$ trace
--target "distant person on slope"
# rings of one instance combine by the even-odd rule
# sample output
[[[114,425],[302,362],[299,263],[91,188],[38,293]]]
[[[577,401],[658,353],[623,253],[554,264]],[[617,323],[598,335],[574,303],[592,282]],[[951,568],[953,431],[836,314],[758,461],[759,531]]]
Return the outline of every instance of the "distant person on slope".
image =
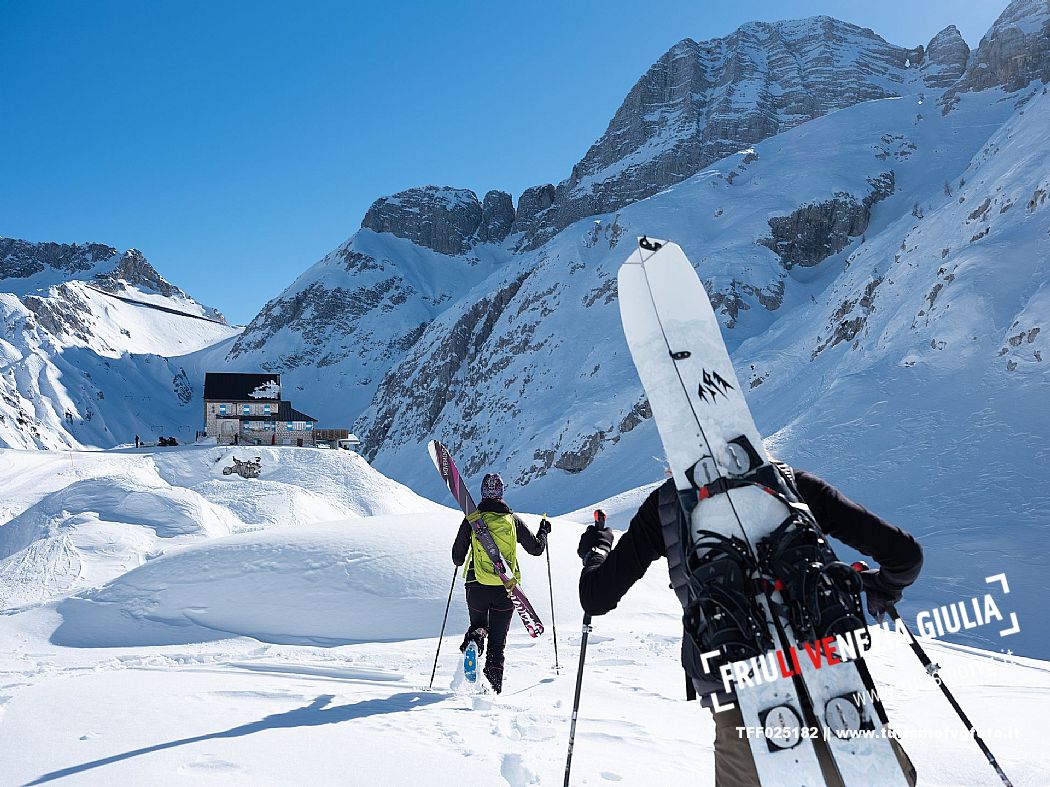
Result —
[[[582,608],[591,615],[602,615],[614,609],[623,596],[657,558],[668,557],[671,585],[684,607],[691,602],[688,576],[683,566],[678,534],[685,531],[684,513],[672,477],[652,492],[643,502],[614,549],[612,532],[604,528],[604,514],[583,532],[577,551],[584,563],[579,589]],[[868,611],[878,620],[901,598],[902,591],[917,579],[923,560],[922,548],[913,537],[850,500],[825,481],[810,473],[775,463],[794,493],[809,506],[821,530],[879,562],[881,569],[862,572]],[[715,723],[715,787],[757,787],[759,780],[747,737],[741,737],[736,728],[745,725],[739,707],[714,713],[708,696],[716,692],[719,704],[735,703],[735,693],[726,693],[719,674],[704,673],[699,647],[687,632],[683,635],[682,661],[687,677],[687,693],[689,700],[701,695],[701,704],[712,710]],[[910,785],[915,785],[915,769],[896,739],[891,742]]]
[[[465,651],[470,641],[477,642],[479,654],[484,652],[486,637],[489,644],[483,672],[495,692],[501,693],[504,669],[504,648],[514,609],[509,596],[486,553],[475,537],[468,521],[463,519],[452,549],[452,558],[456,566],[465,565],[465,592],[470,624],[460,649]],[[515,580],[520,582],[520,571],[516,557],[516,548],[519,543],[531,555],[538,556],[543,554],[552,525],[544,518],[537,533],[533,535],[520,517],[515,514],[503,500],[504,484],[499,474],[491,473],[484,476],[478,510],[492,535]]]

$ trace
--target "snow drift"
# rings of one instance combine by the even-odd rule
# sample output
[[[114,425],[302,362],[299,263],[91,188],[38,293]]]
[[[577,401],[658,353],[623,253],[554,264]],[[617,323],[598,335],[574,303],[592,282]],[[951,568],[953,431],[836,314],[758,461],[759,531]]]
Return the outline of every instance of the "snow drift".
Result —
[[[441,514],[390,516],[316,525],[291,531],[283,529],[237,535],[189,547],[150,562],[122,576],[106,586],[63,602],[58,608],[64,619],[52,638],[56,644],[81,647],[122,647],[207,641],[223,636],[245,636],[272,643],[340,645],[360,641],[387,641],[432,636],[443,614],[448,591],[449,547],[461,516],[451,510]],[[466,619],[461,609],[453,623],[453,631],[465,626]]]

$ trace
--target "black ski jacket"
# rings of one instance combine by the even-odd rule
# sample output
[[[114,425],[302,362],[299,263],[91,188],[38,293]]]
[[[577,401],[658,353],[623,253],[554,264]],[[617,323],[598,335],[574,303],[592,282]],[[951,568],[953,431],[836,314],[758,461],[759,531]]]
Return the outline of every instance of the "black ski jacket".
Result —
[[[922,549],[913,536],[882,519],[847,497],[821,478],[801,470],[793,469],[796,488],[810,508],[823,532],[845,543],[879,563],[881,576],[887,585],[902,588],[913,583],[918,576],[923,562]],[[648,496],[632,519],[628,528],[604,560],[597,553],[584,568],[579,585],[580,600],[584,611],[592,615],[601,615],[611,611],[634,583],[643,576],[650,564],[667,553],[659,516],[658,502],[661,486]],[[683,667],[702,693],[721,690],[721,683],[711,683],[701,670],[698,652],[690,637],[683,636]],[[673,478],[663,484],[673,488]],[[719,691],[720,697],[732,698]]]
[[[478,506],[478,511],[502,514],[512,514],[516,525],[516,534],[517,542],[530,554],[534,556],[542,555],[546,547],[547,534],[543,532],[534,535],[520,517],[511,510],[503,500],[484,498]],[[465,517],[462,521],[452,548],[452,560],[456,566],[461,566],[464,562],[471,545],[472,529]],[[472,566],[467,569],[466,584],[477,583]]]

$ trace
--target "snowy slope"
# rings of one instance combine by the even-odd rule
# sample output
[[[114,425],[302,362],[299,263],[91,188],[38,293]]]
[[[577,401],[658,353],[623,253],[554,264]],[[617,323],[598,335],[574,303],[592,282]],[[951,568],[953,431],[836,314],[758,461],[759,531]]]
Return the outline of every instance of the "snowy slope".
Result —
[[[996,93],[968,97],[946,117],[936,110],[918,120],[927,103],[918,96],[865,103],[813,121],[722,161],[680,185],[596,221],[578,222],[520,265],[506,266],[480,288],[499,309],[498,317],[470,297],[437,318],[401,365],[388,376],[359,428],[380,469],[434,491],[420,446],[433,433],[456,448],[466,472],[475,474],[495,462],[515,484],[525,485],[526,500],[555,508],[571,508],[580,495],[573,482],[584,472],[588,493],[604,497],[662,472],[661,450],[651,424],[641,424],[648,414],[620,330],[614,275],[639,234],[675,238],[690,257],[714,296],[732,350],[750,337],[776,336],[775,354],[815,319],[808,309],[831,316],[842,304],[828,288],[844,271],[849,254],[886,232],[885,246],[899,246],[902,229],[896,221],[916,203],[941,197],[946,172],[961,173],[1013,107]],[[895,191],[872,205],[868,225],[854,237],[843,236],[841,249],[815,264],[789,264],[757,241],[771,237],[770,218],[789,217],[801,206],[816,206],[832,219],[864,209],[862,201],[890,183]],[[779,385],[748,365],[740,376],[764,392]],[[804,179],[797,178],[819,148],[832,163]],[[455,346],[452,336],[472,337],[465,348]],[[894,137],[883,130],[897,127],[907,131]],[[759,409],[760,422],[778,427]],[[598,341],[577,341],[579,336],[600,337]]]
[[[367,407],[385,373],[417,340],[428,324],[450,304],[458,301],[478,281],[485,281],[510,254],[504,250],[485,242],[464,253],[449,256],[385,232],[362,229],[350,240],[307,270],[279,296],[268,303],[230,348],[224,362],[233,370],[274,370],[282,373],[286,389],[294,391],[295,405],[314,415],[321,414],[333,424],[351,425]],[[441,197],[450,200],[460,199],[458,191]]]
[[[156,452],[145,449],[116,452],[46,452],[0,451],[0,472],[5,480],[5,508],[0,510],[0,609],[57,599],[76,590],[101,585],[171,550],[231,534],[273,528],[283,530],[352,517],[439,510],[438,506],[372,470],[358,455],[348,452],[266,448],[249,450],[187,447]],[[262,458],[262,478],[247,480],[221,473],[234,457],[246,459],[250,455]],[[214,592],[201,583],[198,592]],[[191,572],[198,584],[201,574]]]
[[[579,642],[577,516],[555,520],[550,552],[556,607],[551,621],[545,560],[522,556],[524,585],[544,619],[558,624],[560,670],[555,671],[552,639],[530,640],[516,621],[511,628],[504,695],[469,691],[459,678],[458,642],[467,621],[461,591],[457,588],[433,688],[428,686],[450,577],[448,550],[460,515],[414,497],[356,462],[345,475],[362,491],[362,508],[376,490],[413,513],[274,527],[262,520],[244,521],[253,530],[234,535],[204,534],[91,590],[0,616],[0,784],[203,783],[246,784],[561,784]],[[697,704],[684,702],[678,655],[681,613],[660,562],[635,586],[613,614],[596,619],[590,641],[573,766],[573,784],[644,783],[655,778],[712,784],[712,721]],[[1050,682],[1048,663],[929,642],[944,673],[1017,785],[1038,785],[1043,778],[1037,723]],[[908,650],[894,649],[872,662],[873,673],[925,785],[995,784],[997,779]],[[75,453],[69,470],[40,464],[54,457],[38,452],[0,451],[0,480],[16,492],[9,512],[17,518],[40,497],[27,478],[45,474],[49,487],[70,490],[100,473],[129,478],[145,464],[196,489],[206,482],[217,448],[157,453]],[[303,464],[317,462],[317,471],[336,472],[325,452],[283,449],[267,455],[269,482],[310,488]],[[156,527],[179,530],[177,509],[154,508]],[[312,488],[333,508],[348,504],[345,490]],[[142,527],[127,519],[113,527],[132,532]],[[602,501],[614,516],[629,505]],[[253,482],[230,479],[231,488]]]
[[[1050,526],[1043,489],[1046,370],[1047,155],[1044,68],[1050,61],[1050,20],[1045,3],[1014,0],[972,55],[955,29],[948,27],[924,49],[895,47],[872,34],[826,18],[744,27],[727,44],[682,42],[641,79],[604,135],[567,182],[572,201],[552,186],[527,190],[518,200],[514,222],[502,248],[455,229],[454,212],[479,201],[472,194],[429,187],[376,202],[364,228],[341,249],[294,284],[238,343],[259,342],[259,348],[229,361],[264,363],[269,342],[323,415],[344,419],[364,407],[354,426],[376,468],[433,497],[443,494],[422,446],[434,436],[451,446],[468,478],[498,468],[527,507],[565,511],[663,477],[662,449],[620,331],[614,276],[639,234],[673,239],[684,248],[710,291],[760,427],[780,456],[817,472],[929,544],[930,557],[917,600],[933,601],[948,587],[978,592],[986,576],[1009,567],[1016,573],[1020,610],[1032,620],[1040,613],[1037,546]],[[819,96],[828,103],[805,122],[777,103],[775,85],[790,85],[784,53],[799,49],[802,80],[822,78]],[[324,293],[354,292],[336,319],[311,313],[313,276],[324,280]],[[717,116],[733,127],[718,143],[738,152],[710,161],[706,124]],[[703,111],[707,85],[730,62],[737,64],[728,92]],[[1029,625],[1018,639],[1023,652],[1046,654],[1048,635]],[[959,566],[949,547],[979,556]],[[423,291],[443,293],[439,304],[420,298]],[[604,204],[622,207],[588,216]],[[757,123],[768,109],[776,122]]]

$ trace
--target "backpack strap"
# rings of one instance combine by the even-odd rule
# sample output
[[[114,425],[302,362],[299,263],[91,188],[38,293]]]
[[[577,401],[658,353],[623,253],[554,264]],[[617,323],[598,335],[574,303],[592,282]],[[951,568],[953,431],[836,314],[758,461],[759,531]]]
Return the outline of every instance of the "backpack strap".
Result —
[[[798,489],[794,469],[789,465],[774,458],[770,457],[769,461],[772,466],[776,468],[789,490],[799,500],[803,499]]]

